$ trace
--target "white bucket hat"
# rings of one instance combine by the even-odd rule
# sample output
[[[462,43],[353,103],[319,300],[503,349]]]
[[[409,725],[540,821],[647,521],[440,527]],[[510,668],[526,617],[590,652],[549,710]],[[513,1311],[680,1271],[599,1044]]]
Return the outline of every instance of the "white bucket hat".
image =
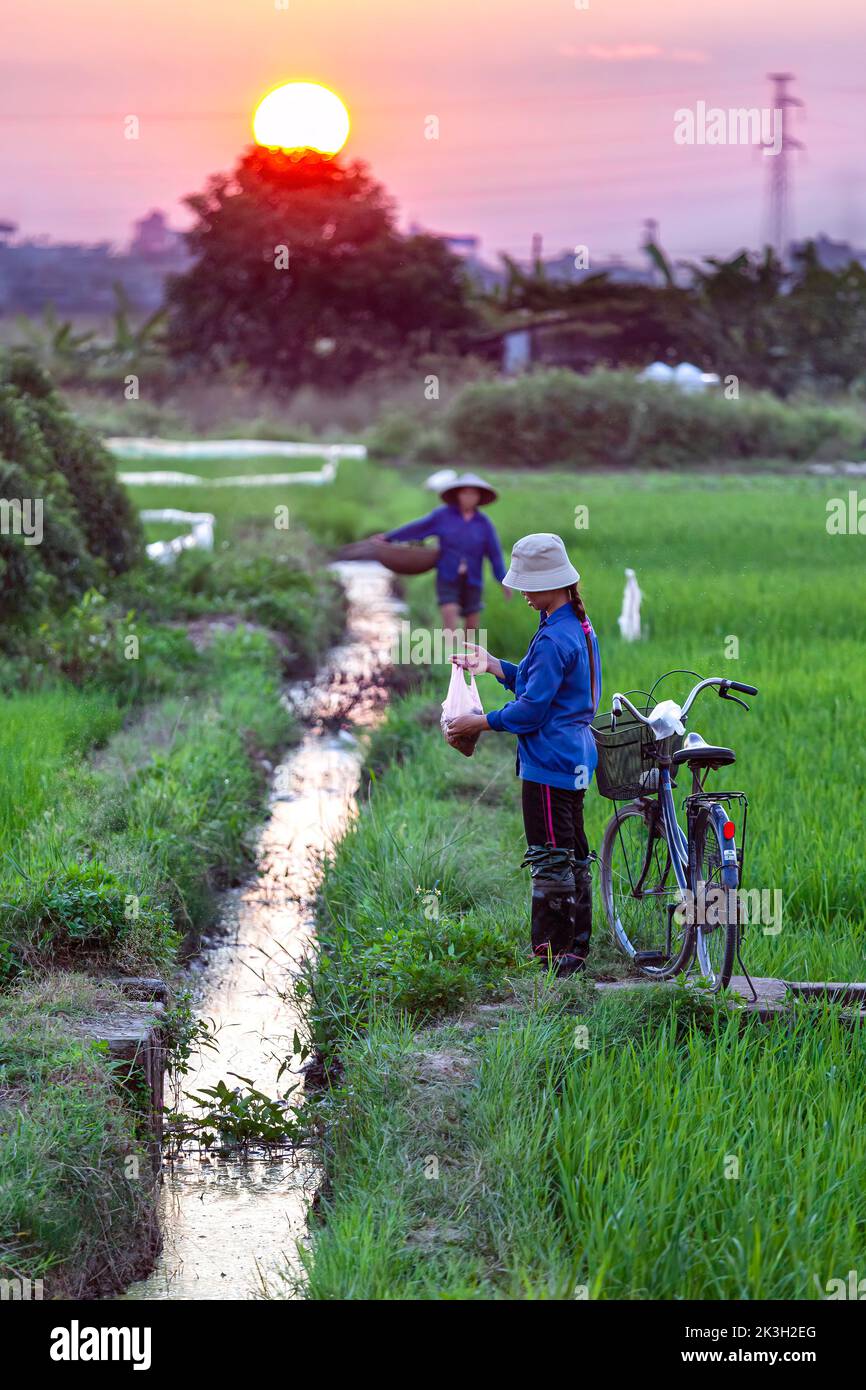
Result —
[[[569,560],[563,541],[559,536],[548,533],[533,533],[518,540],[513,547],[510,566],[502,582],[506,587],[525,592],[536,592],[568,587],[579,582],[580,575]]]

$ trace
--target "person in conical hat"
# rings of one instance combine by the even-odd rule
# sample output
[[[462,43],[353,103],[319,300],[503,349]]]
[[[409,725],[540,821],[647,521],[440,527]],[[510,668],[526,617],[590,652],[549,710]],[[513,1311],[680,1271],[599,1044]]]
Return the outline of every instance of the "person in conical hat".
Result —
[[[506,569],[496,528],[480,508],[495,502],[498,494],[484,479],[471,472],[465,472],[452,478],[445,477],[439,486],[442,505],[424,517],[389,531],[381,539],[394,542],[417,541],[436,536],[440,551],[436,571],[436,587],[443,628],[448,631],[456,631],[462,618],[466,632],[476,630],[483,605],[483,568],[485,558],[489,560],[495,576],[500,583],[504,580]],[[506,600],[511,597],[510,589],[502,587]]]
[[[466,714],[448,723],[448,742],[479,736],[484,730],[517,735],[517,774],[522,780],[522,800],[527,849],[524,861],[532,874],[531,949],[543,966],[564,975],[584,968],[591,936],[592,904],[589,847],[583,824],[583,799],[598,761],[591,726],[600,699],[601,663],[597,639],[586,614],[578,586],[580,576],[570,560],[560,536],[540,532],[518,539],[503,583],[522,592],[527,604],[540,615],[538,627],[525,656],[518,665],[497,658],[476,645],[451,660],[474,674],[489,672],[517,697],[501,709],[482,714]]]

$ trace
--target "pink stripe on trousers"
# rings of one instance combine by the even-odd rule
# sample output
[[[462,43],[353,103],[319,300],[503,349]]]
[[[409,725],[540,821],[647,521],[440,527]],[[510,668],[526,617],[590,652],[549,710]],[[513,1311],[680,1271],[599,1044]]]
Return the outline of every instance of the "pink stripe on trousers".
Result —
[[[550,788],[542,785],[542,797],[543,803],[546,794],[546,813],[548,829],[551,843],[555,846],[555,837],[552,818],[552,810]]]

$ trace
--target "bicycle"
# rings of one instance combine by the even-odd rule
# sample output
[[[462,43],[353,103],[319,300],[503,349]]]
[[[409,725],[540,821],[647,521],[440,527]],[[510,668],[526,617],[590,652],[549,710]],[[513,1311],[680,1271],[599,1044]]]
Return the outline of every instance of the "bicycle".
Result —
[[[617,808],[604,833],[599,859],[602,901],[616,943],[645,976],[662,980],[687,971],[696,953],[700,973],[714,992],[728,985],[740,943],[740,885],[748,801],[742,792],[707,793],[704,788],[709,772],[736,762],[733,749],[707,744],[700,734],[684,732],[690,709],[700,692],[718,686],[720,697],[750,708],[730,691],[756,696],[757,687],[721,678],[698,679],[681,709],[672,699],[653,705],[653,696],[661,681],[674,674],[698,675],[694,672],[667,672],[648,692],[628,692],[647,696],[643,713],[622,693],[613,694],[610,712],[596,717],[592,729],[598,752],[597,787],[603,797],[629,803]],[[686,831],[679,824],[673,794],[676,770],[684,767],[691,773],[692,791],[685,799]],[[729,813],[736,804],[742,810],[741,845],[737,848],[737,828]],[[680,747],[673,746],[685,734]]]

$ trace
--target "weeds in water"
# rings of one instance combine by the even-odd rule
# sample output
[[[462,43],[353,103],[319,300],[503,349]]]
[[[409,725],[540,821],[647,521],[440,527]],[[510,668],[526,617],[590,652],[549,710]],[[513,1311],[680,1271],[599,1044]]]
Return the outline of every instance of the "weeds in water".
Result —
[[[244,1154],[253,1146],[273,1146],[296,1142],[305,1137],[305,1131],[289,1104],[289,1097],[297,1087],[292,1087],[281,1097],[273,1098],[256,1089],[251,1079],[228,1073],[244,1084],[231,1088],[222,1078],[212,1087],[204,1087],[198,1092],[185,1094],[197,1108],[197,1113],[169,1112],[167,1119],[174,1143],[179,1147],[188,1139],[195,1139],[208,1151],[217,1143],[226,1148],[240,1149]]]

